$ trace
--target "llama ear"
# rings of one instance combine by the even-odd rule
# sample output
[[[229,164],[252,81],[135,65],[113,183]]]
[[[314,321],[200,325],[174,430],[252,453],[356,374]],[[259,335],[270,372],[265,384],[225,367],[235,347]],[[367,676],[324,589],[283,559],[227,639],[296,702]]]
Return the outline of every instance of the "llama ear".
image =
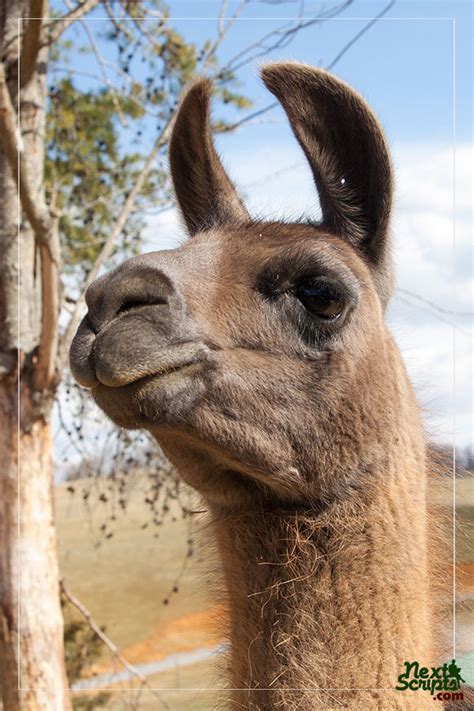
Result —
[[[191,236],[202,230],[210,227],[247,221],[250,217],[220,161],[213,144],[210,125],[210,98],[213,85],[207,80],[199,80],[190,89],[182,101],[174,126],[170,143],[170,166],[177,199],[189,232]]]
[[[325,71],[301,64],[289,62],[268,65],[262,69],[262,77],[267,87],[279,100],[287,114],[293,130],[310,164],[319,194],[324,226],[334,233],[343,237],[361,252],[366,261],[380,273],[388,271],[388,226],[392,196],[392,170],[386,142],[381,128],[375,116],[362,97],[342,81]]]

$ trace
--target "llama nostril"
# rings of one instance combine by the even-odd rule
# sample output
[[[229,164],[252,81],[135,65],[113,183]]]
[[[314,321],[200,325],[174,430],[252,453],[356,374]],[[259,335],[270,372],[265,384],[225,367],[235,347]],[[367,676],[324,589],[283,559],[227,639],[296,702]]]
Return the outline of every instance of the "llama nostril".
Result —
[[[145,298],[131,298],[126,300],[117,308],[117,315],[144,307],[148,306],[165,305],[167,304],[167,300],[163,298],[143,299]]]
[[[171,301],[176,300],[176,290],[170,278],[164,274],[162,270],[153,266],[133,263],[133,259],[131,263],[126,262],[120,267],[91,285],[86,294],[86,300],[89,311],[89,318],[95,333],[99,333],[104,327],[118,316],[147,307],[171,305]]]

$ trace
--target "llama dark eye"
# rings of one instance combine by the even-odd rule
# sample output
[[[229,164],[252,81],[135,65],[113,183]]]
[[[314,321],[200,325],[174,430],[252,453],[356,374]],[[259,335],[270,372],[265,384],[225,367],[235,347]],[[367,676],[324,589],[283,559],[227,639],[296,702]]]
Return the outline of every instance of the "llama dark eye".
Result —
[[[331,284],[323,283],[318,284],[303,284],[296,288],[296,296],[307,310],[321,319],[329,321],[337,319],[341,314],[344,309],[345,303],[341,296]]]

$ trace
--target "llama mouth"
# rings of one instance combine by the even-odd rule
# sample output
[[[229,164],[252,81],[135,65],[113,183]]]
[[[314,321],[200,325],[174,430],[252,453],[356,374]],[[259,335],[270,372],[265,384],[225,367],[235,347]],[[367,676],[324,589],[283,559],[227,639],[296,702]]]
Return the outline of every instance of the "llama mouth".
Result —
[[[165,380],[171,376],[183,373],[189,374],[194,370],[199,370],[202,363],[200,360],[187,360],[183,362],[164,364],[163,365],[143,368],[137,367],[128,372],[116,372],[112,374],[106,370],[104,371],[100,366],[96,367],[96,375],[98,380],[98,384],[110,388],[118,388],[134,384],[138,386]]]
[[[157,381],[166,380],[168,376],[175,374],[184,372],[189,375],[200,370],[202,365],[202,361],[194,361],[178,365],[163,366],[154,371],[153,373],[145,375],[135,380],[131,381],[128,384],[132,383],[139,386],[142,384],[146,385],[150,383],[156,383]]]
[[[113,387],[108,379],[105,385],[98,374],[99,382],[91,390],[91,394],[98,406],[119,426],[129,428],[141,427],[146,428],[183,418],[206,391],[206,376],[208,365],[204,358],[195,360],[156,366],[153,371],[127,378],[121,373],[120,384],[116,380]]]
[[[153,322],[144,321],[137,324],[134,319],[121,318],[96,334],[92,328],[90,321],[86,315],[80,326],[71,347],[70,365],[75,378],[82,386],[92,389],[102,386],[113,389],[120,388],[141,381],[169,379],[194,365],[207,365],[213,358],[209,347],[197,339],[184,340],[174,343],[160,333]]]

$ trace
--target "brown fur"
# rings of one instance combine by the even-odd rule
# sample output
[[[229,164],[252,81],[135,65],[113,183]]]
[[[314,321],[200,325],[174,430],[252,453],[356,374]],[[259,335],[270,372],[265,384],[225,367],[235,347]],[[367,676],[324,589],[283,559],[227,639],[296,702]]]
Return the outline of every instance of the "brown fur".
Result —
[[[209,83],[196,82],[183,101],[171,141],[171,167],[178,200],[192,239],[178,249],[136,257],[96,282],[87,292],[88,311],[71,349],[71,367],[78,380],[90,388],[96,401],[119,426],[148,428],[180,473],[207,501],[222,562],[230,609],[232,707],[244,709],[286,709],[347,708],[411,709],[432,708],[429,694],[391,692],[406,659],[434,666],[440,658],[438,591],[434,586],[431,523],[427,500],[428,455],[418,407],[400,355],[384,323],[384,310],[392,288],[388,226],[392,192],[392,175],[386,143],[374,115],[361,97],[331,74],[291,62],[265,67],[263,81],[279,97],[311,166],[320,195],[323,217],[321,225],[251,221],[215,152],[209,127]],[[345,312],[332,323],[320,321],[302,305],[299,284],[322,278],[337,282],[344,293]]]

